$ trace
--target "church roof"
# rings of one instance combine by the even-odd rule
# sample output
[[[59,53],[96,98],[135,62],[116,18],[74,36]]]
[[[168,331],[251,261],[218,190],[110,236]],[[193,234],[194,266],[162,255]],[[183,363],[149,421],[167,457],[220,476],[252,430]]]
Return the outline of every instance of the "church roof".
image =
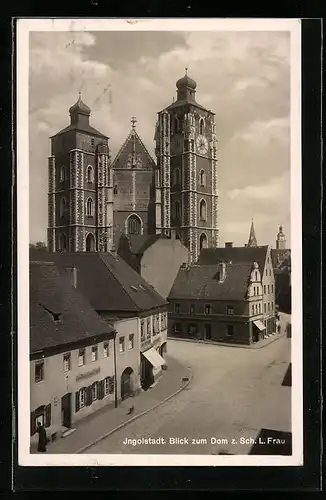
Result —
[[[257,262],[261,275],[264,271],[264,269],[268,248],[267,244],[266,246],[246,247],[228,247],[210,248],[202,249],[198,261],[198,263],[206,265],[213,265],[223,261],[226,262]]]
[[[177,100],[171,104],[166,108],[165,109],[167,110],[174,109],[179,107],[192,105],[193,106],[203,110],[206,111],[210,112],[212,115],[216,114],[209,110],[203,106],[193,99],[194,100],[189,101],[185,99],[181,100]]]
[[[68,274],[55,265],[50,254],[45,255],[46,259],[39,260],[40,253],[44,256],[45,252],[34,251],[35,261],[30,262],[30,347],[31,353],[41,350],[53,348],[87,340],[97,335],[113,332],[113,327],[101,318],[95,311],[84,296],[72,286]],[[60,315],[60,321],[55,322],[50,311]]]
[[[77,101],[74,105],[69,108],[69,111],[70,115],[75,114],[83,114],[87,116],[89,116],[91,113],[91,109],[83,102],[81,98],[81,94],[79,94],[79,97]]]
[[[39,260],[53,260],[59,266],[64,268],[71,267],[75,267],[78,269],[77,276],[77,288],[87,299],[96,311],[118,312],[135,314],[166,305],[166,301],[135,271],[121,258],[108,253],[89,252],[71,253],[65,253],[55,252],[51,253],[31,250],[30,256],[36,255]]]
[[[144,144],[140,138],[134,126],[134,120],[132,129],[116,156],[112,163],[112,167],[117,169],[130,168],[134,168],[144,170],[151,170],[155,167],[155,163]]]
[[[52,138],[70,131],[82,132],[100,137],[107,139],[110,137],[106,136],[90,125],[86,124],[74,123],[69,125],[52,136],[49,138]]]
[[[197,264],[189,266],[184,266],[180,268],[169,295],[169,300],[189,299],[222,300],[245,300],[251,271],[253,262],[234,262],[226,264],[226,277],[223,282],[219,282],[216,277],[218,269],[216,265],[203,265]]]

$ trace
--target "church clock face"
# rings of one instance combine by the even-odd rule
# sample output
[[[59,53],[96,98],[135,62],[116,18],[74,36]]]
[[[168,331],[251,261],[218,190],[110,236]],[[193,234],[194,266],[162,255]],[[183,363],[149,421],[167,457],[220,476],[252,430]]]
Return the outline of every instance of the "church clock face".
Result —
[[[198,153],[203,155],[207,153],[208,149],[208,142],[205,136],[199,135],[197,138],[196,142],[197,150]]]

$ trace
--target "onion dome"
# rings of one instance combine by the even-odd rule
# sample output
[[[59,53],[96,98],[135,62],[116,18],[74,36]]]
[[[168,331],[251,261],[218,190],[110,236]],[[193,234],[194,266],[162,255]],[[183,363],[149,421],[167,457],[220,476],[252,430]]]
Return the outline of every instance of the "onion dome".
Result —
[[[81,99],[81,93],[79,93],[79,97],[77,102],[72,106],[70,107],[69,111],[70,115],[73,114],[81,114],[89,116],[91,114],[91,110]]]
[[[178,90],[187,88],[188,89],[196,90],[197,84],[193,79],[189,77],[187,73],[187,68],[185,76],[180,79],[176,82],[176,86]]]

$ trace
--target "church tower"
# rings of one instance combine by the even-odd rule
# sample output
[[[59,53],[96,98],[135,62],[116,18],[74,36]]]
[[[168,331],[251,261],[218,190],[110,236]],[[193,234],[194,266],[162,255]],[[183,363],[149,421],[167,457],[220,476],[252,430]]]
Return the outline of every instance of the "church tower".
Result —
[[[247,246],[250,247],[257,247],[257,241],[255,233],[254,224],[253,220],[252,220],[249,237]]]
[[[108,138],[91,126],[89,122],[91,111],[89,107],[85,105],[80,94],[78,100],[69,110],[71,120],[70,125],[51,137],[51,155],[48,161],[49,182],[48,203],[48,243],[49,251],[67,251],[72,252],[95,251],[111,251],[113,236],[113,186],[108,143]]]
[[[284,232],[283,234],[283,229],[282,225],[280,226],[279,227],[279,231],[277,235],[276,242],[276,249],[280,250],[281,249],[286,249],[286,238]]]
[[[177,81],[177,99],[169,106],[158,113],[155,138],[156,144],[157,168],[156,185],[157,189],[156,232],[160,232],[169,237],[171,229],[175,230],[177,236],[190,251],[193,263],[197,260],[201,249],[205,247],[216,247],[218,243],[218,191],[216,126],[214,120],[214,113],[200,105],[195,99],[197,83],[187,75],[187,68],[185,76]]]

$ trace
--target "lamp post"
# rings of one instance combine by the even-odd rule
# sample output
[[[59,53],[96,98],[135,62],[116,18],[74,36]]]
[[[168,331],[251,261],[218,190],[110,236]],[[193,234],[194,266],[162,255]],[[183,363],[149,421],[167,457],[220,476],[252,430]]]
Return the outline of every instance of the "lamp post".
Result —
[[[117,367],[116,348],[116,344],[117,332],[115,329],[113,333],[114,335],[114,384],[115,402],[115,407],[116,409],[118,405],[117,390]]]

